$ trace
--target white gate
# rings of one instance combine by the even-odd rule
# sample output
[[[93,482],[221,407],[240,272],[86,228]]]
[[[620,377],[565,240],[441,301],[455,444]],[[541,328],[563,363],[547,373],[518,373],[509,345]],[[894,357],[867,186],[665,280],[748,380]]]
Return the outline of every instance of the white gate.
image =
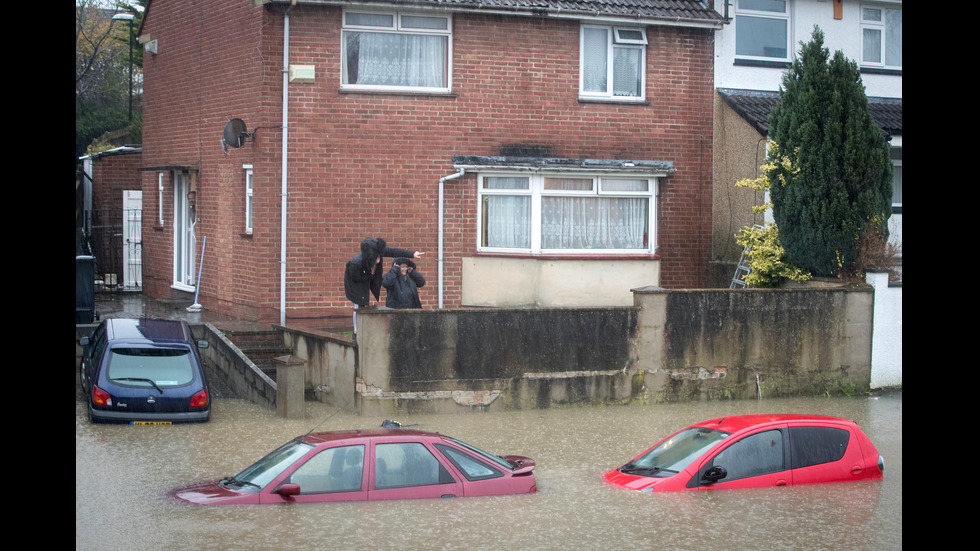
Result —
[[[138,290],[142,288],[142,259],[141,252],[142,240],[141,236],[142,226],[142,191],[123,191],[123,265],[124,269],[123,284],[125,290]]]

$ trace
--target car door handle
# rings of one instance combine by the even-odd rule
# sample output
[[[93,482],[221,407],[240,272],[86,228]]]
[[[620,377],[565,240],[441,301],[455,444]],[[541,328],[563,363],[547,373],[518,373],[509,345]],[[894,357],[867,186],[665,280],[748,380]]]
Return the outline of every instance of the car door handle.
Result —
[[[855,475],[858,475],[862,473],[863,469],[861,466],[856,465],[851,468],[851,473]]]
[[[784,479],[780,479],[775,482],[775,486],[779,487],[780,486],[785,486],[787,485],[787,481]]]

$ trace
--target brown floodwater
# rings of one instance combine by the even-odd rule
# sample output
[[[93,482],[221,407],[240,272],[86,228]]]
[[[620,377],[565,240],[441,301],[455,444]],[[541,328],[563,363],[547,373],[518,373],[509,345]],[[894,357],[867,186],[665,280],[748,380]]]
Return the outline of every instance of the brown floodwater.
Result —
[[[902,548],[902,398],[899,394],[878,397],[785,399],[603,407],[565,407],[556,409],[405,416],[394,420],[456,437],[492,453],[525,455],[536,460],[537,494],[520,496],[360,503],[209,507],[181,504],[168,497],[168,490],[188,483],[234,475],[285,441],[306,432],[379,426],[384,419],[358,417],[309,401],[305,420],[283,420],[270,411],[238,399],[216,399],[211,423],[174,426],[101,426],[88,423],[83,402],[76,400],[76,550],[129,548],[254,550],[259,549],[654,549],[677,550],[726,549],[824,549],[873,550]],[[814,413],[852,418],[864,429],[886,460],[883,481],[748,490],[662,494],[637,493],[604,485],[600,473],[623,463],[671,431],[711,417],[754,412]]]

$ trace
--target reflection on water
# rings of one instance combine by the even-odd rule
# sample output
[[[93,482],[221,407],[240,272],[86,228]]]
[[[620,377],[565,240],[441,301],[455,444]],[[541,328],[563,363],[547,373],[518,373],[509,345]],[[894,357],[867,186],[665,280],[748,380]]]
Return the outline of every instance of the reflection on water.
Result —
[[[539,492],[535,495],[368,503],[206,507],[176,503],[166,495],[169,488],[235,474],[286,440],[309,431],[379,426],[382,420],[347,415],[316,403],[307,403],[306,420],[282,420],[272,412],[239,400],[216,400],[211,423],[181,426],[100,426],[87,423],[83,402],[76,402],[76,549],[152,547],[160,549],[269,549],[273,548],[474,549],[505,548],[546,549],[654,548],[667,549],[900,549],[902,544],[902,399],[899,395],[876,398],[799,399],[605,407],[578,407],[541,410],[415,416],[396,420],[453,436],[491,452],[521,454],[536,459]],[[602,471],[623,463],[671,431],[711,417],[754,412],[815,413],[853,418],[868,434],[886,460],[884,481],[723,492],[646,494],[609,487],[600,481]]]

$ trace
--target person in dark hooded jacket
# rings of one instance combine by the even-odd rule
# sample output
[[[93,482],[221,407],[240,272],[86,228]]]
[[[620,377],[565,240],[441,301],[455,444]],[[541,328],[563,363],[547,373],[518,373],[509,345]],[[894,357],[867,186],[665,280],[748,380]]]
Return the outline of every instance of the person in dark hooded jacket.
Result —
[[[419,296],[418,288],[425,286],[425,280],[421,273],[417,271],[415,263],[407,258],[396,258],[392,267],[382,278],[382,286],[387,290],[386,297],[386,306],[390,308],[422,308]]]
[[[367,307],[370,303],[370,294],[374,295],[376,300],[380,300],[380,294],[384,262],[385,257],[398,257],[421,258],[423,252],[388,247],[384,239],[379,238],[365,238],[360,245],[360,252],[347,262],[344,277],[345,295],[354,305],[354,334],[356,339],[356,310],[360,307]]]

